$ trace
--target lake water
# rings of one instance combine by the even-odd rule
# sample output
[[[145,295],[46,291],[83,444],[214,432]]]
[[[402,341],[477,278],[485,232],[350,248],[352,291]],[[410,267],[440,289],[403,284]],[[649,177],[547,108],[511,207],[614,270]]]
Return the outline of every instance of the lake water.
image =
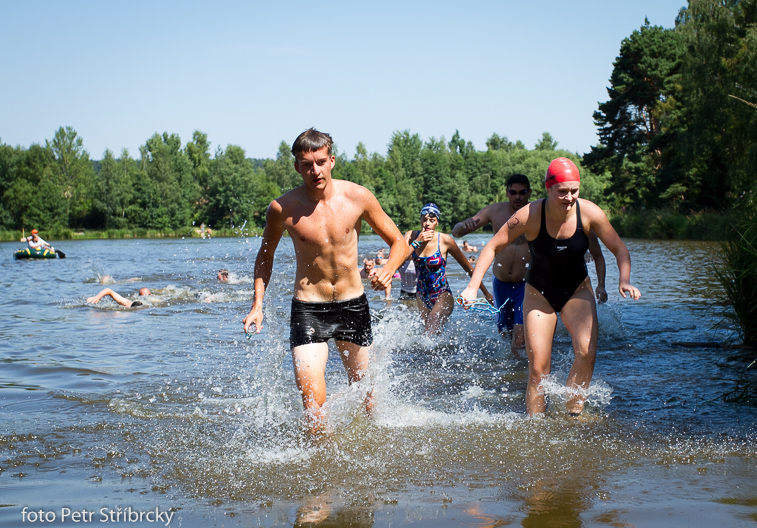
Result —
[[[375,397],[375,417],[362,414],[363,386],[349,387],[339,358],[332,353],[327,372],[331,437],[315,446],[303,435],[301,401],[294,382],[288,346],[288,322],[294,267],[292,244],[285,238],[278,249],[274,276],[268,292],[264,333],[247,341],[240,326],[252,300],[252,267],[260,239],[243,237],[230,239],[60,241],[65,260],[13,261],[12,253],[20,243],[0,245],[0,527],[73,525],[158,526],[206,527],[211,526],[445,527],[458,526],[754,526],[757,520],[756,408],[722,400],[744,374],[745,363],[723,349],[674,347],[675,342],[732,340],[735,332],[718,299],[719,287],[712,277],[710,263],[718,247],[706,243],[630,240],[632,283],[642,290],[642,301],[623,300],[617,293],[617,267],[607,249],[609,302],[599,307],[599,354],[584,419],[570,419],[562,408],[564,380],[573,358],[569,336],[560,325],[553,352],[553,378],[547,385],[551,405],[545,418],[527,419],[524,409],[527,362],[500,339],[489,316],[455,310],[445,333],[434,339],[424,337],[414,305],[384,301],[382,293],[368,292],[374,319],[375,359],[371,374]],[[106,299],[94,308],[85,301],[100,290],[99,277],[114,276],[113,289],[132,298],[142,285],[155,292],[146,308],[127,310]],[[459,292],[468,280],[454,261],[447,267],[453,292]],[[385,246],[376,236],[364,236],[360,242],[361,256]],[[219,268],[229,268],[233,283],[223,285],[214,278]],[[486,235],[467,239],[481,247]]]

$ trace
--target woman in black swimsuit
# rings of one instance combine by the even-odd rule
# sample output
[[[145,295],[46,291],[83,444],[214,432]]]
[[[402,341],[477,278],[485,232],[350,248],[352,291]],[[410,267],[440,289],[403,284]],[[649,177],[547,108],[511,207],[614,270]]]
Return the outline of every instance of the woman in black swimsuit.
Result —
[[[547,407],[541,382],[551,372],[551,351],[558,313],[572,337],[575,359],[567,379],[567,386],[576,393],[568,400],[567,409],[571,415],[579,415],[583,409],[585,398],[593,373],[597,347],[598,328],[596,306],[584,259],[589,242],[589,234],[592,229],[615,256],[619,270],[619,292],[625,298],[627,293],[634,299],[640,299],[640,291],[630,284],[630,254],[609,222],[604,212],[592,202],[579,198],[580,176],[577,168],[568,158],[556,158],[549,166],[546,176],[547,198],[531,203],[517,211],[482,250],[472,278],[461,296],[465,302],[474,299],[479,285],[496,254],[519,236],[525,233],[530,246],[531,260],[527,274],[523,311],[529,367],[526,408],[530,415],[543,413]]]

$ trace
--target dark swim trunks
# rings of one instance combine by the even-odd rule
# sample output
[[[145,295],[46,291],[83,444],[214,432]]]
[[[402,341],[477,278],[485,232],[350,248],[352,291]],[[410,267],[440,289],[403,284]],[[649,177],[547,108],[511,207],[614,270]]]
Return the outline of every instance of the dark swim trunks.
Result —
[[[508,331],[512,331],[514,325],[523,325],[523,313],[522,309],[525,291],[525,281],[511,282],[503,282],[492,276],[492,291],[495,301],[495,305],[499,308],[499,312],[497,316],[497,327],[499,332]]]
[[[331,338],[337,340],[350,342],[360,346],[369,346],[372,342],[371,320],[367,296],[363,293],[360,297],[344,301],[324,302],[304,302],[296,299],[292,299],[290,335],[290,349],[306,344],[327,342]]]

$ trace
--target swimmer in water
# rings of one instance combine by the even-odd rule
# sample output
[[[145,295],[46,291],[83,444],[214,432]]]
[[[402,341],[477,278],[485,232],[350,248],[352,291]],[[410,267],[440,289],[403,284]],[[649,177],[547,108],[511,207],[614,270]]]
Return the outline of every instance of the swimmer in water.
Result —
[[[369,279],[374,290],[384,290],[390,286],[394,273],[407,256],[408,250],[397,227],[383,210],[374,195],[366,188],[348,181],[332,179],[331,172],[335,165],[331,136],[311,128],[298,136],[292,147],[295,169],[303,179],[303,184],[271,202],[267,210],[265,227],[254,268],[255,297],[251,309],[242,322],[244,331],[259,333],[263,326],[263,301],[273,270],[274,253],[285,231],[289,233],[296,255],[296,272],[290,322],[290,338],[295,378],[306,413],[309,430],[314,434],[322,430],[325,424],[326,379],[325,374],[328,357],[328,339],[334,339],[350,384],[360,381],[368,373],[373,339],[369,308],[358,266],[358,240],[363,220],[392,248],[386,265]],[[368,390],[365,407],[369,415],[372,411],[372,391]]]
[[[136,301],[132,301],[122,296],[110,288],[105,288],[96,295],[87,299],[87,303],[94,304],[98,304],[101,299],[106,296],[110,296],[117,303],[127,308],[135,308],[144,305],[144,303],[138,300]],[[141,288],[139,291],[139,296],[147,296],[151,295],[151,291],[147,288]]]
[[[638,289],[630,284],[631,262],[629,252],[601,209],[592,202],[579,198],[580,174],[574,163],[566,158],[557,158],[551,162],[545,176],[547,198],[520,208],[501,228],[483,249],[471,280],[461,295],[464,303],[473,300],[485,273],[499,252],[523,235],[529,242],[531,258],[527,273],[525,297],[523,307],[529,371],[526,398],[526,409],[529,415],[543,414],[546,409],[546,401],[541,382],[551,373],[551,351],[558,314],[572,337],[575,358],[567,380],[567,386],[576,393],[566,402],[569,415],[578,416],[582,411],[593,372],[597,349],[598,325],[595,299],[588,276],[584,256],[589,246],[589,235],[592,229],[615,256],[619,271],[619,293],[637,300],[641,295]]]

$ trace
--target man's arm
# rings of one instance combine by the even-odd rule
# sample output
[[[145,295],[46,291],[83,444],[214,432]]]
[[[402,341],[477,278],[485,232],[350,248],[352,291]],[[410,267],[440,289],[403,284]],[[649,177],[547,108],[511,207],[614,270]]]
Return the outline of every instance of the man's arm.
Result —
[[[588,238],[589,238],[589,251],[594,261],[597,278],[597,285],[595,289],[595,294],[598,301],[602,303],[606,302],[608,297],[605,286],[606,268],[605,260],[597,236],[592,229],[590,230]]]
[[[532,203],[519,209],[500,229],[489,241],[482,250],[479,257],[470,280],[467,286],[460,295],[465,302],[474,300],[481,285],[484,275],[493,262],[496,255],[507,246],[525,233],[530,217],[530,211],[536,202],[530,202]]]
[[[374,195],[368,190],[363,188],[364,210],[362,217],[369,225],[390,247],[390,255],[380,272],[373,276],[371,283],[374,290],[385,289],[391,286],[391,282],[396,271],[409,255],[410,249],[396,225],[383,210]]]
[[[452,230],[452,236],[457,237],[461,237],[466,235],[485,225],[491,221],[489,213],[489,208],[492,206],[486,206],[473,216],[456,224]]]
[[[254,271],[254,283],[255,297],[250,311],[243,321],[244,332],[248,333],[250,326],[255,326],[255,332],[259,334],[262,328],[263,312],[263,298],[272,273],[274,257],[274,253],[283,234],[285,229],[284,219],[281,206],[275,199],[269,206],[266,216],[266,224],[262,238],[261,246],[257,254]]]
[[[128,308],[132,306],[132,301],[129,300],[121,296],[121,295],[109,288],[105,288],[99,292],[96,296],[88,298],[86,302],[93,304],[98,304],[101,299],[105,296],[109,296],[116,302]]]

